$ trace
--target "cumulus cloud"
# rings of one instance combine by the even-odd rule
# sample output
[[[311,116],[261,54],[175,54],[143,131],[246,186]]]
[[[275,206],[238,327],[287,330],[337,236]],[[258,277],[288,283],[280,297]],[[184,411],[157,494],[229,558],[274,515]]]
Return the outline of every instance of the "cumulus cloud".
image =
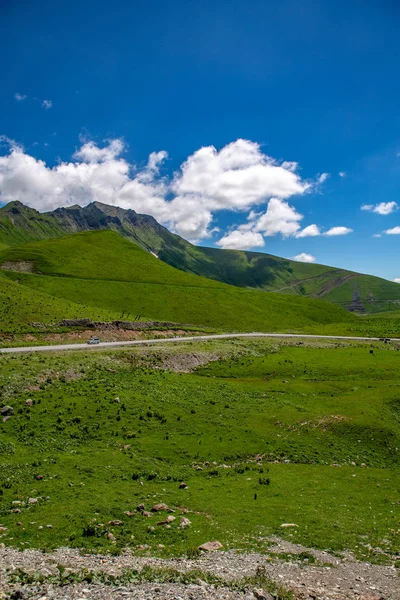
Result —
[[[239,227],[237,230],[232,231],[215,243],[222,248],[227,249],[249,250],[258,247],[264,246],[264,237],[259,233]]]
[[[54,103],[50,100],[43,100],[42,105],[43,108],[47,110],[51,108],[52,108],[53,104]]]
[[[396,226],[396,227],[386,230],[385,233],[389,235],[400,235],[400,226]]]
[[[341,171],[338,173],[341,178],[347,177],[346,176],[346,172],[342,171]]]
[[[332,227],[322,235],[329,236],[335,236],[346,235],[354,231],[353,230],[353,229],[346,227],[342,226],[338,226],[336,227]]]
[[[361,210],[373,212],[382,215],[388,215],[394,213],[399,208],[398,204],[394,201],[390,202],[382,202],[375,205],[371,204],[365,204],[361,206]]]
[[[315,224],[311,224],[302,230],[297,233],[296,233],[295,237],[300,238],[309,237],[313,237],[322,235],[322,233],[319,227]]]
[[[27,95],[16,92],[14,95],[15,100],[18,102],[20,102],[26,99],[27,97]]]
[[[300,228],[299,221],[303,220],[303,215],[297,212],[295,208],[279,198],[271,198],[268,204],[266,213],[257,214],[251,213],[250,218],[252,222],[252,227],[255,231],[260,232],[267,236],[273,236],[280,233],[283,237],[288,237],[295,234]]]
[[[393,282],[400,283],[400,278],[395,278],[394,277]]]
[[[353,230],[349,228],[343,226],[339,226],[333,227],[324,232],[315,224],[313,224],[306,227],[302,230],[297,232],[295,235],[296,238],[312,237],[321,236],[329,236],[327,237],[345,235],[352,232]]]
[[[299,262],[312,263],[316,261],[316,259],[313,255],[306,253],[302,253],[293,257],[292,259],[297,261]]]
[[[14,142],[9,144],[9,154],[0,157],[0,202],[19,200],[41,211],[74,204],[85,205],[95,200],[152,215],[158,220],[191,241],[197,241],[210,235],[214,214],[219,210],[247,211],[254,207],[268,206],[254,218],[249,228],[260,235],[251,237],[258,247],[263,235],[291,235],[299,230],[302,217],[286,200],[295,195],[305,194],[312,188],[312,184],[301,179],[297,172],[298,166],[295,162],[279,162],[263,153],[258,143],[239,139],[218,150],[212,146],[202,148],[193,153],[171,177],[160,176],[160,168],[169,155],[164,151],[150,153],[147,165],[142,168],[128,162],[123,155],[125,148],[123,140],[115,139],[99,145],[92,141],[85,141],[69,161],[50,166],[28,154]]]

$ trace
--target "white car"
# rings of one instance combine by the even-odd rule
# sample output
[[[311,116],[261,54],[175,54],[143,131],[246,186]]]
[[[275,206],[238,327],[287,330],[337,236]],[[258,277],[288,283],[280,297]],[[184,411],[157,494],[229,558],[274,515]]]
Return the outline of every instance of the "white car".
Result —
[[[100,342],[100,338],[96,337],[92,337],[92,338],[88,340],[87,344],[93,345],[95,344],[99,344]]]

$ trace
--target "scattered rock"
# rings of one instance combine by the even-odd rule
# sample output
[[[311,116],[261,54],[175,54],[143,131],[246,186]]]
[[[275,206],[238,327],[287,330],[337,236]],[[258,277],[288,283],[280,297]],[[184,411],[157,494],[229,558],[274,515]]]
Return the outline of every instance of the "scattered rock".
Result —
[[[108,533],[106,537],[111,541],[115,541],[116,540],[115,536],[111,533]]]
[[[150,533],[155,531],[155,527],[153,526],[148,526],[147,531]]]
[[[29,399],[26,400],[25,403],[26,406],[32,406],[33,404],[33,400],[29,398]]]
[[[220,549],[224,546],[218,541],[210,541],[199,546],[199,550],[205,551],[207,552],[211,551],[215,551]]]
[[[145,510],[145,506],[142,502],[141,504],[139,504],[136,510],[140,512],[144,511]]]
[[[38,498],[29,498],[28,501],[29,504],[34,504],[38,502]]]
[[[179,485],[179,489],[187,489],[188,487],[188,485],[186,483],[182,482]]]
[[[142,513],[143,516],[148,517],[152,517],[152,513],[148,511],[145,511],[145,509]]]
[[[287,528],[294,527],[298,527],[298,525],[293,523],[283,523],[285,524],[281,524],[281,528]]]
[[[35,476],[35,479],[38,480],[42,480],[44,479],[44,475],[41,475],[39,474]]]
[[[13,600],[21,600],[25,598],[25,595],[23,591],[21,590],[14,590],[10,596],[10,599]]]
[[[253,592],[254,597],[258,600],[273,600],[273,596],[261,589],[254,589]]]
[[[3,416],[10,416],[14,414],[14,410],[13,407],[7,405],[7,406],[2,407],[0,410],[0,414]]]
[[[168,505],[167,505],[163,503],[158,503],[160,504],[156,504],[151,508],[152,512],[166,511],[169,509]]]
[[[191,525],[191,521],[187,518],[186,517],[182,517],[180,520],[179,528],[184,529],[189,526]]]
[[[171,523],[175,520],[175,517],[171,515],[169,515],[165,520],[158,522],[157,521],[157,525],[167,525]]]
[[[119,526],[123,525],[123,522],[119,520],[110,520],[108,524],[112,526]]]
[[[9,414],[8,416],[4,416],[2,419],[2,421],[5,423],[6,422],[11,418]]]
[[[131,517],[135,514],[134,513],[130,511],[125,511],[124,514],[128,517],[130,518]]]
[[[50,524],[48,524],[47,523],[46,528],[48,528],[49,529],[54,527]]]

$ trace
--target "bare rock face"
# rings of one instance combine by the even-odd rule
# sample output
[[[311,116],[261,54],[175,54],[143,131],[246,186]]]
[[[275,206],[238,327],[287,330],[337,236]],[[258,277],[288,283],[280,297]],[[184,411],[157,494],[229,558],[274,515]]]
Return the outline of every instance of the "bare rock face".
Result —
[[[206,551],[204,552],[216,551],[222,548],[224,546],[218,541],[211,541],[203,544],[199,546],[199,550]]]

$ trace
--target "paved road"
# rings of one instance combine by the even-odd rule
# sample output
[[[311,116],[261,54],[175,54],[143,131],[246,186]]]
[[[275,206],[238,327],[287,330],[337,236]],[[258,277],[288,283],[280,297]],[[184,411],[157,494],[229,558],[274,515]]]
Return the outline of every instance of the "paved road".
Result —
[[[242,338],[290,338],[313,339],[340,340],[367,341],[368,342],[379,341],[383,338],[369,337],[335,336],[329,335],[292,334],[276,333],[256,333],[243,333],[219,334],[200,336],[187,336],[172,338],[168,338],[141,340],[109,342],[101,342],[97,345],[79,344],[70,344],[39,346],[30,346],[10,348],[0,348],[0,353],[17,353],[40,352],[52,351],[55,352],[69,350],[92,350],[100,348],[110,348],[143,345],[186,342],[191,341],[205,341],[217,339]],[[391,338],[391,341],[400,342],[400,338]]]

